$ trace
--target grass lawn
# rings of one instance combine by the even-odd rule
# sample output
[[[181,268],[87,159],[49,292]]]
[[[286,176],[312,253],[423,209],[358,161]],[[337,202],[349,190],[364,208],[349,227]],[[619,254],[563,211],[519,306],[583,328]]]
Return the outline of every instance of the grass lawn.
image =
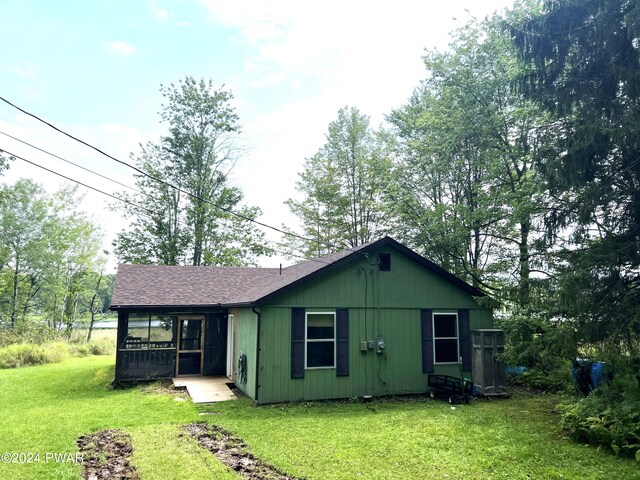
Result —
[[[189,401],[176,401],[174,396],[140,387],[124,390],[112,390],[109,385],[113,375],[113,357],[70,358],[59,364],[0,371],[0,452],[40,452],[41,463],[23,464],[0,463],[0,478],[22,479],[49,478],[54,479],[79,478],[82,470],[77,464],[44,463],[45,452],[76,452],[76,437],[101,429],[120,428],[131,435],[134,447],[133,462],[143,479],[239,479],[185,433],[180,426],[197,420],[215,423],[243,438],[251,446],[253,453],[290,474],[311,479],[414,479],[500,479],[609,479],[640,478],[640,463],[618,458],[590,447],[575,444],[561,436],[553,410],[557,397],[519,395],[504,401],[480,401],[452,410],[447,403],[423,399],[379,400],[367,405],[356,402],[326,402],[255,407],[246,399],[197,408]]]

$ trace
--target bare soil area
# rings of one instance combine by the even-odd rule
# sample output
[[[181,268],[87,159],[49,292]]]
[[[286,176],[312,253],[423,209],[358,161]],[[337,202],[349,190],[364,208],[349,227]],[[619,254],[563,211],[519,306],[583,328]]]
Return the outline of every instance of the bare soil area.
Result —
[[[130,436],[118,430],[113,429],[96,432],[92,434],[82,436],[76,441],[80,451],[83,455],[84,470],[83,478],[88,480],[121,479],[138,480],[139,476],[129,460],[133,450]]]
[[[190,435],[197,440],[202,447],[210,451],[223,463],[236,471],[245,478],[251,480],[303,480],[299,478],[291,476],[255,457],[248,450],[247,445],[242,439],[215,425],[195,423],[186,426]]]

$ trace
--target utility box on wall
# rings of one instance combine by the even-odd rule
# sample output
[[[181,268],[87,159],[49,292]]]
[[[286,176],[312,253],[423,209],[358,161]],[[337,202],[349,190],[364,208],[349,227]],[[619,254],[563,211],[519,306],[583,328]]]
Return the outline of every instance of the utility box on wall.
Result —
[[[504,366],[498,361],[497,356],[504,352],[504,331],[495,329],[480,329],[472,331],[472,341],[473,345],[472,362],[472,371],[473,381],[477,394],[487,396],[507,396],[505,385],[505,379]]]

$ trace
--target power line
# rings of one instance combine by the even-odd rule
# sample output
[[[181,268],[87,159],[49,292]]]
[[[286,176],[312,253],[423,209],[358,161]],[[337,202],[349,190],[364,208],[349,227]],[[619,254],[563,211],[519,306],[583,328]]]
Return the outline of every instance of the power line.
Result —
[[[0,131],[0,133],[12,139],[24,144],[41,152],[63,161],[102,178],[127,188],[137,193],[143,194],[140,190],[120,182],[112,178],[78,164],[62,157],[7,133]],[[4,151],[14,157],[55,174],[100,193],[153,213],[157,214],[159,213],[141,205],[110,194],[94,188],[75,180],[41,166],[9,152]],[[265,247],[276,253],[287,256],[308,260],[306,257],[299,255],[274,249],[267,246]],[[178,219],[178,223],[187,226],[190,226],[183,221]],[[272,243],[282,246],[287,246],[277,242]],[[325,264],[328,262],[320,262]]]
[[[74,179],[29,160],[19,155],[15,154],[3,149],[0,149],[0,153],[6,153],[11,159],[15,158],[42,169],[48,172],[58,176],[101,194],[110,197],[114,199],[145,210],[149,212],[154,213],[153,211],[135,203],[119,197]]]
[[[131,201],[104,191],[95,187],[89,185],[36,163],[21,156],[8,151],[4,149],[0,149],[0,153],[5,153],[12,158],[18,159],[67,180],[75,183],[84,187],[111,198],[125,203],[145,211],[147,216],[153,220],[152,215],[158,215],[158,212]],[[320,263],[326,265],[332,264],[332,262],[328,262],[318,259],[308,259],[305,257],[287,252],[281,251],[267,245],[263,246],[272,252],[305,260]],[[178,219],[177,222],[183,225],[189,226],[183,221]],[[284,245],[277,242],[273,242],[277,245],[284,246]],[[38,149],[46,153],[50,153],[44,150]],[[103,177],[109,180],[113,180],[108,177]],[[90,170],[92,173],[96,173]]]
[[[322,243],[314,239],[308,238],[264,223],[233,211],[229,208],[217,204],[172,184],[158,177],[151,175],[137,167],[115,157],[92,145],[68,133],[43,119],[38,116],[23,109],[1,96],[0,100],[21,112],[37,120],[69,138],[86,146],[106,157],[130,168],[144,176],[171,188],[178,192],[182,193],[202,202],[209,204],[222,211],[236,217],[275,231],[285,235],[291,236],[307,242],[317,243],[324,246]]]
[[[71,161],[46,150],[2,131],[0,131],[0,134],[4,135],[12,139],[46,154],[69,164],[107,180],[122,186],[133,191],[138,193],[142,193],[141,191],[135,188],[130,186],[85,167]]]

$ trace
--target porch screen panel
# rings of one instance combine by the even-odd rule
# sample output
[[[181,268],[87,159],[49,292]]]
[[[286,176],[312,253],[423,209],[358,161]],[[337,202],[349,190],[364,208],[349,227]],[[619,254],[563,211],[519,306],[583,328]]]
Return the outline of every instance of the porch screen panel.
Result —
[[[150,315],[150,348],[175,348],[177,341],[177,321],[178,317],[169,315]]]
[[[128,316],[127,329],[123,344],[121,348],[128,349],[146,349],[175,348],[177,341],[177,316],[170,315],[130,313]]]

